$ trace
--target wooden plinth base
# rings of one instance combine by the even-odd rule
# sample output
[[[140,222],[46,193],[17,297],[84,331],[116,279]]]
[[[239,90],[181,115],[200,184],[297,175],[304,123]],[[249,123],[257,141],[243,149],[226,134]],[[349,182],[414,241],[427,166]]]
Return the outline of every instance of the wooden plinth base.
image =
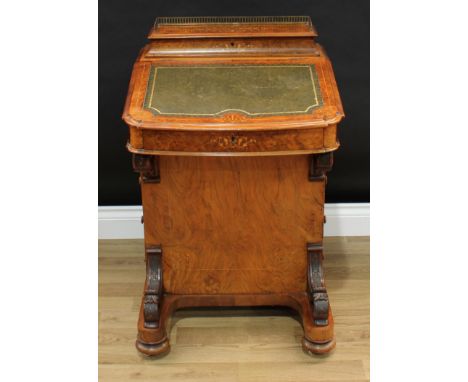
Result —
[[[135,345],[139,351],[149,356],[161,355],[167,353],[170,349],[166,326],[169,318],[175,310],[188,307],[238,307],[261,306],[282,306],[289,307],[297,311],[301,318],[304,331],[304,337],[302,341],[303,349],[309,353],[322,354],[329,352],[335,347],[333,315],[330,308],[328,314],[328,324],[324,326],[319,326],[314,322],[313,311],[308,294],[304,293],[272,294],[210,295],[164,295],[160,303],[160,316],[156,327],[146,327],[144,319],[144,299],[141,306],[138,327],[138,337]]]

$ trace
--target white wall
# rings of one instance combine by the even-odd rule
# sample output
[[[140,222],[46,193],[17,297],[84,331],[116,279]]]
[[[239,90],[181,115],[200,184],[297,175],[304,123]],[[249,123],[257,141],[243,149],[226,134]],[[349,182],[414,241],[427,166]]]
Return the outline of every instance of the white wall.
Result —
[[[325,225],[325,236],[369,236],[370,232],[370,207],[369,203],[341,203],[337,204],[325,204],[325,214],[327,218],[327,222]],[[143,226],[140,221],[142,214],[142,210],[141,206],[110,206],[106,207],[98,207],[99,229],[99,239],[120,239],[143,238]]]

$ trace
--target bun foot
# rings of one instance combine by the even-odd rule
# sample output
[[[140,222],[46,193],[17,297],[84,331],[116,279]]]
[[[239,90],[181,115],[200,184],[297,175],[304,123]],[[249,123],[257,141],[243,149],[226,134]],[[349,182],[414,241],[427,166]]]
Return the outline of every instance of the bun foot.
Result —
[[[170,344],[167,338],[161,342],[157,343],[145,343],[139,340],[136,340],[136,348],[142,353],[148,356],[154,356],[163,355],[169,352],[170,348]]]
[[[302,342],[302,346],[304,351],[308,353],[317,354],[324,354],[328,353],[335,348],[336,343],[334,338],[331,340],[327,342],[314,342],[304,337],[303,336]]]

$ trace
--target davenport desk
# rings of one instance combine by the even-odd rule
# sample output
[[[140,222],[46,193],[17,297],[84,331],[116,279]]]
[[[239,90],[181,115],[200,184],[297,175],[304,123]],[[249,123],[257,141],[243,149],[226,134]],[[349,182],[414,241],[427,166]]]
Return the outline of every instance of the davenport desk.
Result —
[[[158,355],[169,351],[166,324],[173,310],[185,307],[216,306],[288,306],[298,311],[304,328],[303,349],[313,353],[326,353],[335,346],[332,316],[322,268],[322,250],[326,172],[332,168],[334,150],[338,148],[337,125],[344,116],[330,61],[322,47],[315,42],[316,32],[308,16],[284,17],[230,17],[158,18],[149,35],[149,42],[142,50],[134,66],[123,117],[130,130],[128,149],[133,155],[133,168],[140,173],[145,239],[146,277],[138,324],[137,349],[148,355]]]

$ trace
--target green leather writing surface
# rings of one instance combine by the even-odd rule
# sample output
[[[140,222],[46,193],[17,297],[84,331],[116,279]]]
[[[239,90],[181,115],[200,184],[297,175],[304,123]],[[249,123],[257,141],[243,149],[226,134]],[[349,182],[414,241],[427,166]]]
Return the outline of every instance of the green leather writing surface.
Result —
[[[299,114],[306,114],[311,112],[322,105],[322,99],[314,65],[268,65],[206,66],[160,67],[153,65],[150,72],[144,105],[145,109],[149,110],[157,115],[178,116],[215,116],[231,112],[240,112],[252,117],[259,116]]]

